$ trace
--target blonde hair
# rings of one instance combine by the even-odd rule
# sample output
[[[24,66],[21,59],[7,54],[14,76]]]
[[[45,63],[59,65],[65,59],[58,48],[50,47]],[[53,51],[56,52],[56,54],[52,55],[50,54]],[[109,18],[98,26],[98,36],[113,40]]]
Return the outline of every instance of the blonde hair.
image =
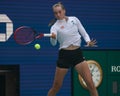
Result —
[[[55,4],[51,7],[54,8],[60,6],[61,8],[65,10],[65,9],[64,5],[60,2],[59,2]]]
[[[65,9],[64,5],[60,2],[57,3],[52,6],[52,9],[55,9],[53,8],[60,6],[64,11]],[[48,25],[49,26],[51,26],[55,23],[57,19],[55,18],[53,19],[52,19]]]

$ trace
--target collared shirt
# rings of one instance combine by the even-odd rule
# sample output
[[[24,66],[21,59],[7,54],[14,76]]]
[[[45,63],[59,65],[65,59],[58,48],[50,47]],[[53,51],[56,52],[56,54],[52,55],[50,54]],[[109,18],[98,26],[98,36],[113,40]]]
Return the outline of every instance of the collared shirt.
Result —
[[[56,39],[50,38],[51,43],[53,46],[56,45],[57,41],[61,44],[60,45],[59,49],[66,48],[71,45],[80,46],[81,44],[81,35],[87,43],[88,42],[90,41],[90,38],[83,26],[78,18],[76,17],[70,16],[72,17],[66,17],[69,19],[65,20],[67,19],[59,20],[58,19],[52,27],[51,26],[50,32],[56,34]]]

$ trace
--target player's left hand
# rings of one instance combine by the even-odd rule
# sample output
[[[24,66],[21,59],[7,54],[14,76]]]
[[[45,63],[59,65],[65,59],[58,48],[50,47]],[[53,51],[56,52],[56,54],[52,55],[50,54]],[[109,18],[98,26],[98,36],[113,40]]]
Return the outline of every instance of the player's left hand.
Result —
[[[96,43],[97,45],[97,43],[96,39],[91,39],[91,41],[87,42],[86,48],[87,47],[97,47]]]

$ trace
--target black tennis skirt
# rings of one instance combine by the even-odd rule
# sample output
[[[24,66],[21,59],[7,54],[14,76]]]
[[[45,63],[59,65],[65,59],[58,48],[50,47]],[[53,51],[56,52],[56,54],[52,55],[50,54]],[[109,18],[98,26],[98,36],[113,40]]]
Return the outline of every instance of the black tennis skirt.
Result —
[[[64,68],[68,68],[73,67],[78,64],[84,61],[85,59],[83,56],[82,51],[79,47],[78,49],[72,50],[65,50],[63,49],[59,50],[59,54],[57,62],[57,67]]]

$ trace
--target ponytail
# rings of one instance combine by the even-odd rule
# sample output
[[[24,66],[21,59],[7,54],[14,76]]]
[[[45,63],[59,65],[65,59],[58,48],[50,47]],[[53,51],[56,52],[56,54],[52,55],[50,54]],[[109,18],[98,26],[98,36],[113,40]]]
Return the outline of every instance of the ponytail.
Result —
[[[48,25],[49,27],[53,25],[57,20],[55,17],[54,19],[52,19]]]

